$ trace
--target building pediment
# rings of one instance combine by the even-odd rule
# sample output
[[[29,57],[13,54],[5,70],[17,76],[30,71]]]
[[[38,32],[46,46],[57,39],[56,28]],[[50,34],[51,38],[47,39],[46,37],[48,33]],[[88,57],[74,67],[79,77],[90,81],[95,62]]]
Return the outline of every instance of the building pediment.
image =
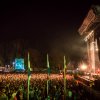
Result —
[[[99,25],[100,27],[100,6],[92,6],[84,20],[81,26],[78,31],[79,31],[80,35],[88,35],[88,33],[92,30],[96,30],[96,27],[97,29]]]

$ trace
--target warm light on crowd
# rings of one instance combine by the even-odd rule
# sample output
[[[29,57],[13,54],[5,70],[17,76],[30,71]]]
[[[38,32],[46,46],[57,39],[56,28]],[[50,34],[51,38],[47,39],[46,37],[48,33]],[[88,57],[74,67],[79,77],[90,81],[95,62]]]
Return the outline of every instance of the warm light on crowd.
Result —
[[[19,74],[4,74],[2,75],[1,73],[0,78],[1,80],[2,78],[5,79],[10,80],[8,81],[12,80],[10,81],[15,80],[27,80],[28,78],[27,74],[21,74],[17,73]],[[47,74],[31,74],[31,79],[35,80],[34,79],[46,80],[47,78]],[[49,78],[52,79],[50,80],[57,79],[58,80],[63,78],[63,75],[55,74],[51,74]],[[74,77],[72,76],[66,75],[67,80],[68,79],[72,79]]]

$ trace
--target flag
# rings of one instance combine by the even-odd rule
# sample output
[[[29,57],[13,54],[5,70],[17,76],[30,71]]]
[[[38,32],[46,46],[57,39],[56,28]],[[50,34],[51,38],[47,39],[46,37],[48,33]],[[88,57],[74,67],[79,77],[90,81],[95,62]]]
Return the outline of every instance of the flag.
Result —
[[[27,96],[27,100],[29,100],[29,93],[30,81],[30,57],[28,52],[28,91]]]
[[[50,71],[49,60],[48,53],[47,55],[47,69],[48,73],[47,78],[47,98],[48,96],[49,89],[50,81],[49,82]]]
[[[28,78],[30,75],[30,56],[28,52]]]
[[[64,76],[66,75],[66,59],[64,55]],[[64,78],[65,78],[66,77],[64,77]]]
[[[66,60],[64,55],[64,99],[66,100]]]
[[[48,76],[50,75],[50,71],[49,60],[48,53],[47,56],[47,64]]]

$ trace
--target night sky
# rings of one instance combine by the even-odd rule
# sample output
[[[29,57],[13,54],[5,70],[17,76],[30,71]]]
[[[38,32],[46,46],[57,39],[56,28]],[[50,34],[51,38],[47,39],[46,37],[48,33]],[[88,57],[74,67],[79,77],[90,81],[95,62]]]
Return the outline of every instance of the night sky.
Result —
[[[55,48],[60,50],[66,53],[71,55],[71,56],[75,57],[80,54],[78,53],[84,52],[83,43],[82,37],[79,35],[78,30],[81,25],[91,6],[91,5],[96,3],[96,0],[94,0],[92,3],[92,0],[66,0],[66,2],[58,2],[60,1],[54,2],[49,2],[51,1],[43,2],[4,2],[0,3],[0,43],[7,40],[7,41],[11,41],[15,39],[23,39],[29,41],[30,41],[31,46],[36,49],[38,49],[42,51],[47,52],[52,49]],[[77,1],[78,2],[73,2],[73,1]]]

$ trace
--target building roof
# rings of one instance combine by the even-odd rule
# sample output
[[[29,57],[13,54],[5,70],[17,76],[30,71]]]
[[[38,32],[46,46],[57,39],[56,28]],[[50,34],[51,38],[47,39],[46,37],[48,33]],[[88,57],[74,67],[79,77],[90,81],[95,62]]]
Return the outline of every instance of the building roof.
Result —
[[[96,30],[100,25],[100,6],[93,6],[95,5],[91,6],[91,9],[89,11],[82,24],[78,31],[79,31],[80,35],[86,35],[93,30]]]

